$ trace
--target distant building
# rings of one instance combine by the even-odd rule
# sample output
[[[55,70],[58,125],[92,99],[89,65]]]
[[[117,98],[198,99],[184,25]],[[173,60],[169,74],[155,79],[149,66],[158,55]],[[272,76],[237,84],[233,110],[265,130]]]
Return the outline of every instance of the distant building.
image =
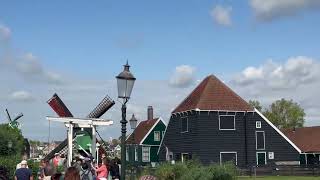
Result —
[[[126,141],[126,160],[130,164],[141,165],[149,165],[159,162],[158,154],[157,153],[166,128],[166,124],[161,117],[157,118],[153,118],[153,110],[152,106],[148,106],[148,119],[144,121],[141,121],[134,131],[134,132],[130,134]]]

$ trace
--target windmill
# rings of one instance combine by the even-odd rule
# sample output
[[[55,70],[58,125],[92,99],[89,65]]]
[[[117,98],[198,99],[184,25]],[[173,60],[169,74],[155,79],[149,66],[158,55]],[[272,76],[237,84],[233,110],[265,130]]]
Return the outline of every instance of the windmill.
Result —
[[[7,109],[6,110],[7,118],[9,122],[9,126],[12,128],[20,128],[20,124],[17,120],[21,118],[23,115],[22,113],[19,114],[12,120],[10,115]]]

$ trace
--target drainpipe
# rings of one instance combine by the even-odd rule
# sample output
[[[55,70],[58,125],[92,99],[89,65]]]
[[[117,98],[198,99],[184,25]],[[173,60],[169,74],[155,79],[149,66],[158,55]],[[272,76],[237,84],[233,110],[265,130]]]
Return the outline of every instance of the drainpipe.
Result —
[[[248,152],[247,148],[248,150],[247,145],[247,111],[245,112],[244,121],[244,128],[245,142],[245,164],[247,167],[248,163]]]

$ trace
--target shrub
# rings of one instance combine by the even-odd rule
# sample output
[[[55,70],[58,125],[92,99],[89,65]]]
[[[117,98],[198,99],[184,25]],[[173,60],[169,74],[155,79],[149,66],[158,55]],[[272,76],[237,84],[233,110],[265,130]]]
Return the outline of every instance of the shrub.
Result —
[[[237,172],[236,167],[232,164],[234,163],[214,164],[208,166],[204,166],[202,165],[197,161],[189,161],[185,163],[177,162],[177,163],[173,165],[169,163],[165,163],[161,164],[157,169],[156,167],[154,174],[158,179],[163,180],[219,180],[232,180],[236,179]]]
[[[9,178],[12,179],[13,179],[16,168],[16,166],[20,161],[21,163],[21,161],[20,157],[16,156],[0,156],[0,163],[8,172]]]

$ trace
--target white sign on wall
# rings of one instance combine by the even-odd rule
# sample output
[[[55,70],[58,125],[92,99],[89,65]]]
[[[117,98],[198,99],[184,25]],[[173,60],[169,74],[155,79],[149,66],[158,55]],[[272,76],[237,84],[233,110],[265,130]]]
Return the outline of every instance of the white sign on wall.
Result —
[[[270,159],[274,159],[274,152],[268,152],[268,158]]]

